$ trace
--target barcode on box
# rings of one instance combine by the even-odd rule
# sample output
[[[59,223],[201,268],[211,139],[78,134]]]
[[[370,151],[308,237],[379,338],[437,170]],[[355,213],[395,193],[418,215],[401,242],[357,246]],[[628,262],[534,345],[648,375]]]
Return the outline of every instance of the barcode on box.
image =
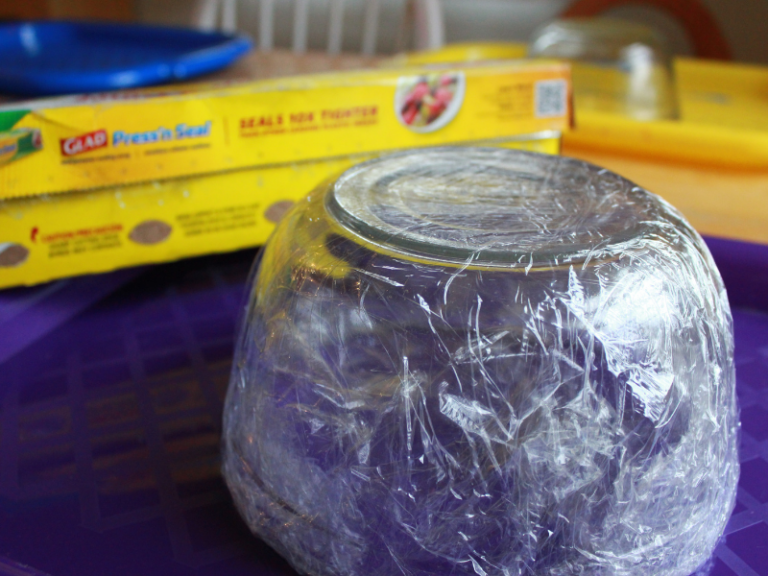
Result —
[[[567,109],[567,81],[560,79],[535,82],[535,113],[536,117],[552,117],[565,116]]]

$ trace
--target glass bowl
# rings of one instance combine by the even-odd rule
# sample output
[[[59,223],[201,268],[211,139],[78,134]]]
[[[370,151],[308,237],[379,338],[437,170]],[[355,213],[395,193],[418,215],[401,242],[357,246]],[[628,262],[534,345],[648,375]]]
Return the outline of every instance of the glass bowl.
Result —
[[[592,110],[619,114],[643,121],[676,119],[678,115],[672,60],[664,38],[651,28],[642,24],[607,17],[554,20],[535,32],[529,44],[529,56],[566,59],[572,61],[572,77],[576,110]]]
[[[579,574],[688,575],[709,557],[733,508],[738,472],[738,417],[735,399],[731,316],[722,281],[702,240],[677,211],[662,200],[609,171],[572,159],[493,148],[437,148],[400,153],[363,163],[319,187],[286,215],[263,250],[254,276],[225,407],[223,471],[238,508],[251,529],[306,574],[335,576]]]

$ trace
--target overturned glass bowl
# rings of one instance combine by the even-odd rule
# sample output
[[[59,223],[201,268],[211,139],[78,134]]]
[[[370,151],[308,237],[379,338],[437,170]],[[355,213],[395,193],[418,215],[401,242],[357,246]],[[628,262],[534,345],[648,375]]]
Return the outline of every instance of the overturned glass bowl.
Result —
[[[646,121],[678,118],[672,58],[665,39],[651,27],[635,22],[603,17],[591,18],[577,17],[554,21],[540,28],[534,33],[529,46],[529,56],[571,60],[575,107],[579,112],[592,110],[619,114]]]
[[[613,173],[576,160],[491,148],[444,148],[401,153],[366,162],[322,186],[288,213],[263,251],[254,280],[224,412],[224,475],[238,507],[251,529],[305,574],[334,576],[519,575],[688,575],[708,559],[732,510],[739,469],[731,317],[722,282],[704,243],[678,212],[663,201]]]

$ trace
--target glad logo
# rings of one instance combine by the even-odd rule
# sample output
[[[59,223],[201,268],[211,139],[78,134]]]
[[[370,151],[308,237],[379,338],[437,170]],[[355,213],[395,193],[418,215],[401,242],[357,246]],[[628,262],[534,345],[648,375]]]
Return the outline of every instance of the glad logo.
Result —
[[[108,139],[106,130],[99,130],[93,132],[60,140],[61,150],[62,155],[67,156],[72,156],[107,146]]]

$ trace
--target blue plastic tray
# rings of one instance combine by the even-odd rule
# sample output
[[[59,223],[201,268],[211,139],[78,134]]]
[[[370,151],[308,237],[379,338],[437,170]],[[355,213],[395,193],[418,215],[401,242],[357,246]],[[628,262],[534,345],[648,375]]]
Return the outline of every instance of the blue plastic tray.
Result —
[[[0,92],[17,95],[36,96],[101,91],[144,86],[190,78],[225,67],[250,50],[252,43],[247,37],[174,28],[97,23],[52,22],[28,22],[0,25]]]

